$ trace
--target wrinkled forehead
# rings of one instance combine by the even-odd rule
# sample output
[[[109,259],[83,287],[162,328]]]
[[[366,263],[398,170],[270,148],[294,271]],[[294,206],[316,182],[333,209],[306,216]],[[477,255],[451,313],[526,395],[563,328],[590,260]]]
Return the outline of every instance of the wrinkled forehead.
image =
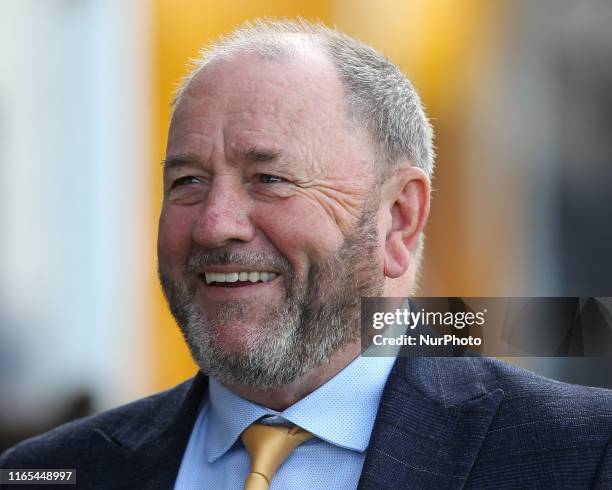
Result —
[[[353,166],[363,167],[363,162],[374,162],[374,150],[364,129],[352,123],[349,118],[344,88],[333,63],[321,51],[297,52],[291,59],[268,59],[252,53],[243,53],[214,61],[194,77],[183,93],[172,119],[168,141],[167,155],[186,153],[198,154],[203,161],[220,151],[233,162],[234,153],[255,148],[270,149],[285,156],[288,161],[298,162],[310,169],[318,168],[324,175],[369,175],[370,170]]]
[[[311,117],[321,120],[334,116],[346,119],[347,110],[343,87],[335,67],[326,55],[317,49],[304,49],[297,52],[289,58],[278,58],[264,57],[257,53],[240,53],[214,60],[200,71],[188,84],[175,110],[173,121],[193,117],[204,111],[212,113],[236,113],[242,111],[266,114],[282,113],[297,120]]]

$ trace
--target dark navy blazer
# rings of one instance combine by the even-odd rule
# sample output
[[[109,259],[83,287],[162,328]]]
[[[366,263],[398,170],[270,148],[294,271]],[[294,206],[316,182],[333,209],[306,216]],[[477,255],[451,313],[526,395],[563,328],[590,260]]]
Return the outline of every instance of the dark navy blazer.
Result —
[[[384,390],[359,484],[360,489],[552,488],[612,488],[612,391],[571,385],[553,381],[490,358],[398,358]],[[77,468],[77,488],[106,489],[172,489],[201,400],[207,387],[207,377],[198,376],[170,390],[104,413],[67,424],[50,432],[23,442],[0,456],[0,468]]]

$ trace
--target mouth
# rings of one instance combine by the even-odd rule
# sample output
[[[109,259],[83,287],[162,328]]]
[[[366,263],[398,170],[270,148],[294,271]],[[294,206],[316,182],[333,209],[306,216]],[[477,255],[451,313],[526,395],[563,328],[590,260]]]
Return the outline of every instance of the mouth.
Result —
[[[254,271],[235,271],[233,272],[206,272],[200,275],[200,279],[208,286],[215,288],[237,288],[253,286],[253,285],[271,282],[279,276],[276,272]]]

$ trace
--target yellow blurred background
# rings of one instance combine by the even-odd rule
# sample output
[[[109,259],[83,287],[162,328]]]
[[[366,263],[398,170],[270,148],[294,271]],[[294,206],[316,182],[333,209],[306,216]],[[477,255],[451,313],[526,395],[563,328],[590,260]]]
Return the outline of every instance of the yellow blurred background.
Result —
[[[267,16],[321,20],[373,45],[400,66],[420,91],[436,132],[437,157],[432,212],[427,230],[426,254],[420,296],[612,296],[612,228],[609,215],[612,204],[612,49],[612,4],[600,1],[460,0],[249,0],[215,1],[203,0],[83,0],[22,1],[0,3],[3,70],[0,81],[0,231],[0,393],[0,426],[6,435],[0,446],[66,419],[113,406],[173,385],[193,375],[195,367],[167,309],[157,282],[155,248],[157,219],[161,202],[161,168],[173,91],[203,44],[246,20]],[[609,361],[531,360],[522,363],[551,376],[589,384],[612,385]]]

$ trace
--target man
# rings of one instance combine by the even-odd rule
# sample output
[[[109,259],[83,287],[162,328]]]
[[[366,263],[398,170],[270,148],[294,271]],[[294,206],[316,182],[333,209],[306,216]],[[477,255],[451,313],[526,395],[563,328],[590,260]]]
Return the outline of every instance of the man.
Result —
[[[414,88],[393,64],[364,44],[324,27],[300,22],[259,22],[244,26],[209,49],[179,91],[175,102],[164,165],[164,201],[159,224],[158,256],[160,281],[171,309],[200,369],[199,375],[172,390],[63,427],[23,443],[1,456],[2,468],[76,468],[79,486],[86,488],[240,488],[439,488],[580,488],[612,486],[612,399],[608,391],[565,385],[487,358],[370,358],[360,356],[359,305],[362,296],[408,296],[414,291],[429,205],[433,161],[432,132]]]

